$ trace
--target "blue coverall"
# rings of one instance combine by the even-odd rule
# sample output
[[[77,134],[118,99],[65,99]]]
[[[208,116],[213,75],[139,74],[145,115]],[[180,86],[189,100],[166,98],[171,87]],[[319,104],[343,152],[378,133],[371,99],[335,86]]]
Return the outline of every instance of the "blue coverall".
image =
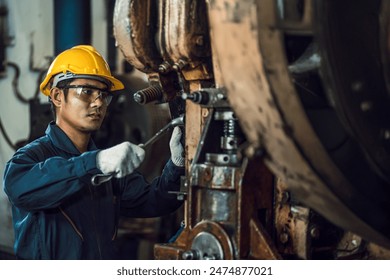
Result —
[[[176,210],[181,204],[172,193],[168,195],[168,191],[179,191],[180,176],[184,174],[184,169],[176,166],[169,159],[161,175],[149,184],[138,171],[119,179],[115,178],[108,182],[96,187],[91,185],[91,176],[101,172],[96,166],[96,155],[98,150],[91,139],[88,147],[88,151],[81,154],[62,130],[52,122],[46,130],[46,135],[19,149],[6,165],[4,176],[4,190],[11,202],[15,235],[15,254],[20,259],[116,259],[115,239],[117,231],[119,216],[123,215],[129,217],[148,217],[163,216]]]

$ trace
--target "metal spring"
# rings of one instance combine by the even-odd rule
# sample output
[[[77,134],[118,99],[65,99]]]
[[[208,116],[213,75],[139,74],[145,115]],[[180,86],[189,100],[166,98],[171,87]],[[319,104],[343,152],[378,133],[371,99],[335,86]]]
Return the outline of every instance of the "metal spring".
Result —
[[[238,133],[239,129],[236,120],[230,119],[231,120],[224,121],[224,127],[223,132],[224,130],[224,136],[238,136]]]
[[[133,96],[135,101],[140,104],[146,104],[150,102],[159,100],[162,98],[163,94],[162,88],[159,86],[150,86],[150,87],[137,91]]]

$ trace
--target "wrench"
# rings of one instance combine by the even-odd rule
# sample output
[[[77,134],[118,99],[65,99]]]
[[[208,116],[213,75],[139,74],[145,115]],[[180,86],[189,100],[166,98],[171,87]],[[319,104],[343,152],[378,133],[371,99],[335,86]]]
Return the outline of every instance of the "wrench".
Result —
[[[168,124],[161,129],[153,136],[147,141],[144,143],[139,144],[138,146],[142,148],[146,148],[148,146],[153,143],[163,135],[171,128],[184,125],[184,117],[183,115],[181,116],[171,120]],[[92,176],[91,181],[91,182],[93,186],[97,186],[112,179],[114,177],[115,173],[112,173],[108,174],[96,174]]]

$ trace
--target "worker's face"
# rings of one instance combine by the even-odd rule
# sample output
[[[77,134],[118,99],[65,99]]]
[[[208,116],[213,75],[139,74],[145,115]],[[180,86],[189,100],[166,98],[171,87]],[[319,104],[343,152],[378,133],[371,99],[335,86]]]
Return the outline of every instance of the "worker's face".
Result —
[[[108,104],[107,100],[109,99],[106,92],[107,86],[103,83],[99,81],[88,79],[74,79],[68,87],[68,93],[66,97],[63,88],[58,97],[61,101],[57,109],[57,124],[63,129],[70,129],[88,133],[93,132],[99,129],[105,116]]]

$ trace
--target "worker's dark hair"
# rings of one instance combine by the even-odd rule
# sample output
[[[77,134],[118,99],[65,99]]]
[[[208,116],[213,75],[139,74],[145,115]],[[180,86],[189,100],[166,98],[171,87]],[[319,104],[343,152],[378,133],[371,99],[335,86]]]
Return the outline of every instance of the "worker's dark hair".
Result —
[[[56,87],[61,89],[69,85],[74,79],[68,79],[59,82]],[[53,116],[54,122],[56,119],[56,110],[54,104],[53,105],[50,95],[48,98],[49,104],[50,102],[51,109]],[[65,101],[67,99],[68,91],[68,89],[66,88],[64,89],[63,89],[65,97]]]

